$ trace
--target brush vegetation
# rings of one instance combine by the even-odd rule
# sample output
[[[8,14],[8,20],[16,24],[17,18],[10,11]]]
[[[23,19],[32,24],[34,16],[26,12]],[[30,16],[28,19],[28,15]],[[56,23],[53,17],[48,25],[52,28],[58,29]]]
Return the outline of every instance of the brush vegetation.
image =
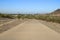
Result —
[[[17,18],[17,19],[37,19],[37,20],[45,20],[45,21],[50,21],[50,22],[57,22],[57,23],[60,23],[60,16],[56,16],[57,15],[57,13],[60,14],[60,9],[57,10],[49,14],[2,14],[2,13],[0,13],[0,18],[10,18],[10,19],[14,19]],[[55,13],[55,14],[54,13]],[[55,14],[56,14],[56,15]],[[55,15],[55,16],[54,15]]]

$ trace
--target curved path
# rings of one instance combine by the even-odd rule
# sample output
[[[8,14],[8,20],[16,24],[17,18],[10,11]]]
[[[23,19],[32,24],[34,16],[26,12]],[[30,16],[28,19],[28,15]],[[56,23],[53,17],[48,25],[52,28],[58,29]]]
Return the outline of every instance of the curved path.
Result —
[[[37,20],[30,20],[25,22],[21,24],[20,24],[13,28],[1,34],[0,35],[0,40],[60,40],[60,34],[52,30],[46,26],[42,24]]]

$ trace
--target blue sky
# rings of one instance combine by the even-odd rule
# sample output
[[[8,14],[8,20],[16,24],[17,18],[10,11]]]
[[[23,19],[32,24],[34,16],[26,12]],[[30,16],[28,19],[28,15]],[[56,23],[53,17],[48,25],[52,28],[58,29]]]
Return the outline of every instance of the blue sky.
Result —
[[[36,12],[41,13],[43,13],[52,12],[52,11],[60,8],[60,0],[0,0],[0,12],[4,12],[7,13],[5,12],[10,13],[18,13],[16,12],[21,13],[19,12],[27,13],[25,12],[30,13],[38,13]]]

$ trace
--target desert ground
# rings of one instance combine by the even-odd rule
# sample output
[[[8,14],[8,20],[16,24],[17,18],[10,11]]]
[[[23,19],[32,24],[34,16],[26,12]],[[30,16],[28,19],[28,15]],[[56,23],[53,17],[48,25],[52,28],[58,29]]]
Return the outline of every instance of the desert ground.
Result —
[[[13,27],[10,29],[6,31],[3,31],[3,33],[0,33],[0,40],[60,40],[60,33],[56,32],[55,30],[53,30],[46,25],[45,25],[38,20],[35,20],[35,19],[29,19],[29,20],[25,20],[24,22],[20,23],[18,21],[13,21],[13,22],[11,22],[12,24],[9,23],[10,25],[13,25],[14,24],[15,26],[14,27],[10,26]],[[14,23],[18,23],[18,25],[16,25]],[[3,26],[2,26],[3,27]]]

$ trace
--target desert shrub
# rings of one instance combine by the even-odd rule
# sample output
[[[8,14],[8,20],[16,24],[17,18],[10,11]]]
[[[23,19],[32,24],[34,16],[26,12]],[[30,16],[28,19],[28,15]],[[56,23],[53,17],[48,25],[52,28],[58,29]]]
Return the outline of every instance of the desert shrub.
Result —
[[[34,19],[42,20],[54,22],[60,23],[60,16],[56,16],[44,15],[39,15],[34,17],[36,18]]]
[[[8,18],[13,19],[15,17],[13,15],[7,14],[0,14],[0,17],[3,18]]]

